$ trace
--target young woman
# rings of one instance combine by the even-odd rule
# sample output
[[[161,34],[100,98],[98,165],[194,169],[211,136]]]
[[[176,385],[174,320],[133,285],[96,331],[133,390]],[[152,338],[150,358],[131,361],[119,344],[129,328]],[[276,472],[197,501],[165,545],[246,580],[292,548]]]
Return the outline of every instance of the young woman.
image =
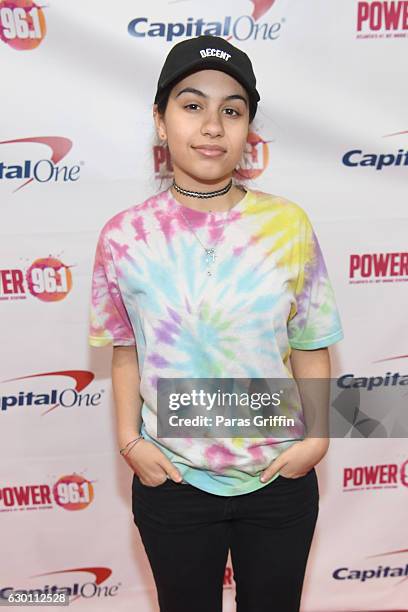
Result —
[[[283,197],[245,188],[234,180],[234,173],[243,156],[249,130],[260,100],[249,56],[220,37],[202,36],[177,43],[169,52],[159,78],[153,113],[158,136],[169,148],[175,175],[171,187],[115,215],[103,227],[98,240],[93,273],[90,341],[91,346],[113,345],[112,377],[120,451],[134,473],[132,487],[133,514],[153,572],[161,612],[221,612],[224,571],[229,549],[231,554],[238,612],[298,612],[307,559],[318,514],[319,490],[314,467],[328,450],[328,438],[307,436],[301,426],[302,406],[295,401],[290,410],[298,416],[297,425],[285,436],[246,437],[244,429],[228,437],[194,436],[193,428],[185,435],[162,437],[158,431],[158,379],[330,378],[328,346],[342,339],[343,334],[333,292],[316,235],[303,208]]]

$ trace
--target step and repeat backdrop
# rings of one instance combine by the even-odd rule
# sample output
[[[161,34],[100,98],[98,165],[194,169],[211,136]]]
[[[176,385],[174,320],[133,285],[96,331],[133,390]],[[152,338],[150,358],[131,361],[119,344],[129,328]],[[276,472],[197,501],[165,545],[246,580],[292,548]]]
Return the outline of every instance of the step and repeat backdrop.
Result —
[[[242,175],[249,187],[284,196],[306,209],[318,234],[335,292],[346,338],[331,348],[332,374],[343,388],[365,389],[369,398],[390,389],[408,394],[407,282],[408,278],[408,153],[407,72],[408,2],[341,0],[156,0],[144,2],[1,0],[0,9],[1,114],[0,153],[1,226],[0,297],[1,362],[0,381],[0,520],[1,540],[0,603],[19,592],[68,593],[76,610],[157,611],[154,581],[131,511],[131,471],[117,451],[110,373],[112,347],[90,348],[87,340],[91,275],[97,237],[106,219],[168,186],[172,168],[168,152],[156,139],[151,113],[160,67],[173,43],[202,34],[221,35],[248,53],[253,62],[262,102],[251,130]],[[307,567],[302,603],[302,612],[408,611],[408,450],[405,432],[390,414],[390,396],[384,395],[382,416],[366,428],[362,424],[371,412],[354,410],[341,438],[332,439],[329,452],[317,467],[320,492],[320,515]],[[233,569],[229,559],[224,574],[224,610],[235,611]]]

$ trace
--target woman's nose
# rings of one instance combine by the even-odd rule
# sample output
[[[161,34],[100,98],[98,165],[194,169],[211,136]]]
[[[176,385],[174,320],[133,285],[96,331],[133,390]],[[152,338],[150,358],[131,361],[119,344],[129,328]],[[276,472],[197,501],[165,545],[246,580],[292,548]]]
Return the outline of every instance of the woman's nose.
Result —
[[[215,111],[209,111],[205,114],[201,128],[201,134],[208,134],[212,136],[223,135],[224,131],[222,119],[218,111],[214,110]]]

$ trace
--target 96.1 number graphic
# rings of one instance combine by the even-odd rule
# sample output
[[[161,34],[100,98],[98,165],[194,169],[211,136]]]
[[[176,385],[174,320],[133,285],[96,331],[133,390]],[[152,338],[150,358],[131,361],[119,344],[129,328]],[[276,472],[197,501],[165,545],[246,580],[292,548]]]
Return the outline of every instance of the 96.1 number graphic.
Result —
[[[27,285],[31,294],[41,300],[46,302],[59,301],[66,298],[72,287],[72,274],[69,266],[66,266],[60,259],[51,257],[39,258],[34,261],[27,270],[26,275]]]
[[[0,19],[3,31],[3,36],[8,39],[21,38],[19,39],[36,38],[41,38],[42,35],[41,30],[39,17],[37,8],[32,8],[30,12],[27,12],[23,9],[17,7],[13,9],[9,8],[4,8],[0,9]],[[30,21],[32,26],[30,30]]]
[[[4,1],[0,1],[0,37],[3,41],[16,49],[25,50],[32,49],[39,45],[45,35],[46,29],[44,14],[41,8],[35,5],[34,2],[25,2],[23,7],[23,0],[15,0],[15,2],[9,0],[6,7]]]
[[[65,509],[65,510],[74,511],[85,509],[94,499],[94,490],[92,482],[88,480],[79,474],[72,474],[60,477],[54,485],[53,490],[54,498],[57,504]]]

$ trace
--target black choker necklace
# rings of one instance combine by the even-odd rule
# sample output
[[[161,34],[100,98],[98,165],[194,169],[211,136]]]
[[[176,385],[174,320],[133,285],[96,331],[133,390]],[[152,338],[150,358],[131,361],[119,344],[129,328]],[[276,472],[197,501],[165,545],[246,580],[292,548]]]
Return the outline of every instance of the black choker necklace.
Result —
[[[226,194],[230,190],[232,186],[232,178],[229,182],[226,187],[215,191],[207,192],[198,192],[186,190],[182,188],[177,185],[173,178],[173,187],[180,193],[184,195],[193,197],[202,198],[209,198],[217,196]]]

